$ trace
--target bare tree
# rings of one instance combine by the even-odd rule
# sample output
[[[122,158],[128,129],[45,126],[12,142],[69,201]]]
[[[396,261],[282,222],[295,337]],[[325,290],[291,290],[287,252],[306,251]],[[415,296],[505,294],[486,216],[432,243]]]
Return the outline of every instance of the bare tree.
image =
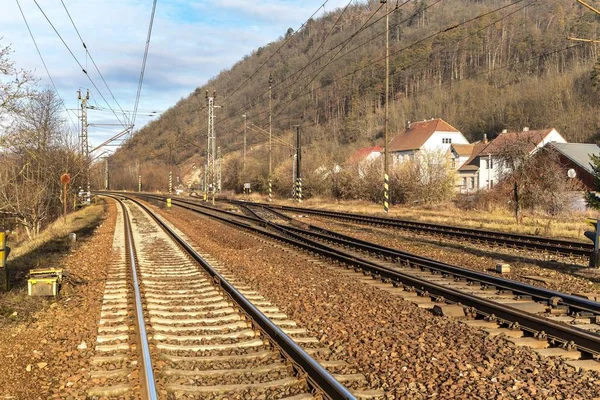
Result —
[[[8,58],[11,51],[10,46],[0,46],[0,123],[2,123],[7,114],[18,110],[21,101],[30,95],[30,84],[34,82],[34,78],[31,72],[16,68],[14,63]]]
[[[62,208],[61,186],[59,179],[62,173],[70,171],[75,179],[80,175],[82,163],[73,146],[73,139],[66,129],[60,114],[60,103],[55,93],[47,88],[36,91],[30,91],[27,99],[21,102],[13,116],[14,120],[13,127],[0,136],[0,212],[6,212],[15,216],[18,223],[24,227],[29,237],[33,238],[39,233],[44,224],[58,216]]]

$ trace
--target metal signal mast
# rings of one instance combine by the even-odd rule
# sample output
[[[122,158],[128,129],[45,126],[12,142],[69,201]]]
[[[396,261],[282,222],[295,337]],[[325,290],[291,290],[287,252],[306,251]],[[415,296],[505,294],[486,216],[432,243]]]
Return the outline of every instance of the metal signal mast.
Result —
[[[81,127],[80,140],[81,154],[84,165],[85,174],[86,182],[86,202],[90,203],[91,199],[90,184],[90,178],[89,169],[91,161],[89,155],[88,127],[87,110],[87,101],[90,99],[89,90],[86,90],[86,95],[82,96],[81,90],[78,90],[78,98],[81,102]]]
[[[214,103],[216,96],[216,91],[213,91],[213,96],[209,96],[207,89],[206,94],[206,98],[208,102],[208,122],[207,145],[206,170],[207,180],[205,185],[206,189],[206,193],[212,192],[213,203],[216,189],[215,184],[216,172],[215,174],[216,154],[216,140],[214,126],[214,110],[215,106]]]

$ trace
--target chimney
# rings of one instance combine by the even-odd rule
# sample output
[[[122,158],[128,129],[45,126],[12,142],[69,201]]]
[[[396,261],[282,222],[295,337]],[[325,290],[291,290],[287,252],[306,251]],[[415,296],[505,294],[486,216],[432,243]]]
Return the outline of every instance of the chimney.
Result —
[[[523,132],[528,132],[529,131],[529,127],[524,127],[523,130]]]
[[[503,129],[502,132],[503,133],[508,133],[508,130],[507,129]]]
[[[487,135],[488,134],[484,133],[483,138],[483,143],[486,144],[488,143],[488,140]]]

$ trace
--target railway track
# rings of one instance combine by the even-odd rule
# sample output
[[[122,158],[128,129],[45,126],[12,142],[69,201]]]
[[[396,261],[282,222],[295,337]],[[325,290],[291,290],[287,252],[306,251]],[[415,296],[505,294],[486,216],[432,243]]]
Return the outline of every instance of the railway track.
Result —
[[[550,253],[572,256],[589,257],[594,248],[592,244],[581,242],[547,238],[537,236],[523,235],[501,232],[413,221],[393,218],[324,210],[318,210],[305,208],[259,203],[251,203],[234,200],[224,200],[234,204],[240,205],[249,204],[259,205],[263,207],[281,211],[299,213],[343,221],[405,230],[448,237],[480,243],[486,243],[508,247],[542,251]]]
[[[356,390],[365,379],[359,374],[331,374],[313,358],[326,351],[318,341],[250,288],[236,280],[235,276],[223,266],[214,267],[209,255],[200,255],[171,227],[142,204],[132,199],[124,200],[115,196],[121,207],[114,242],[116,253],[115,264],[109,272],[91,376],[101,383],[88,392],[91,398],[115,396],[137,398],[225,398],[302,400],[319,398],[336,399],[352,399],[356,397],[339,380],[346,382],[362,397],[376,397],[380,394]],[[338,363],[323,363],[331,369],[340,368]]]
[[[462,311],[461,319],[467,324],[486,330],[491,334],[504,334],[517,344],[531,347],[546,355],[560,355],[570,359],[570,363],[575,367],[599,369],[600,364],[589,359],[600,356],[600,326],[595,322],[600,312],[600,303],[569,295],[437,262],[424,258],[407,254],[310,226],[298,227],[307,224],[280,224],[269,221],[269,213],[274,218],[283,219],[285,214],[253,204],[246,208],[246,214],[234,213],[175,198],[173,204],[205,215],[238,227],[341,263],[368,276],[368,281],[424,307],[435,308],[444,313],[450,310],[455,313],[457,304]],[[165,199],[158,196],[147,197],[160,201]],[[253,208],[262,208],[258,213]]]

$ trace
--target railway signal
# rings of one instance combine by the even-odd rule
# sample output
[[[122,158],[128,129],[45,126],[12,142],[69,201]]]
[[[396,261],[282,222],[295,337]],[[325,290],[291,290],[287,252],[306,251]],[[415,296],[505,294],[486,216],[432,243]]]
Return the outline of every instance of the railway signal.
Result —
[[[587,222],[594,227],[594,231],[585,231],[584,235],[594,243],[594,249],[590,257],[590,267],[597,267],[600,263],[599,239],[600,233],[600,219],[596,219],[588,218]]]

